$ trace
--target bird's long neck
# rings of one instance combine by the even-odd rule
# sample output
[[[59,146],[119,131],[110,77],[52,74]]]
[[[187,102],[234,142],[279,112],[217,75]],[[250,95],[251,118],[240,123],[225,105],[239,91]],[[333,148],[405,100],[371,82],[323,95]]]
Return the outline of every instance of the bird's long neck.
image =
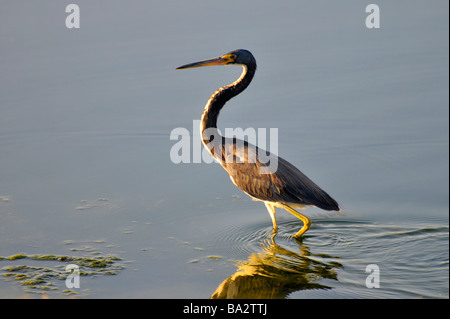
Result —
[[[229,85],[220,88],[212,94],[207,103],[201,118],[200,129],[203,144],[208,147],[209,151],[213,143],[214,137],[210,135],[214,135],[216,138],[220,136],[217,130],[217,120],[221,109],[222,109],[226,102],[246,89],[252,80],[256,70],[256,64],[247,65],[243,65],[243,71],[240,77],[236,81]]]

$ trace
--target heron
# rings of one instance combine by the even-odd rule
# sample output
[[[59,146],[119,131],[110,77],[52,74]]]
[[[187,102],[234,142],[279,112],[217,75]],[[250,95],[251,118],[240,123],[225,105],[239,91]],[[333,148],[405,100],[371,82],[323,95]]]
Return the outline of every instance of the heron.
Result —
[[[223,137],[217,129],[217,122],[219,114],[226,102],[239,94],[247,88],[254,77],[257,66],[255,58],[248,50],[238,49],[215,58],[188,64],[178,67],[177,70],[216,65],[239,65],[243,67],[243,71],[240,77],[231,84],[221,87],[213,93],[207,102],[200,121],[200,130],[202,143],[213,157],[229,174],[232,182],[245,193],[253,199],[264,203],[270,215],[273,225],[273,235],[277,234],[278,228],[276,218],[276,207],[284,209],[302,221],[304,226],[292,237],[301,238],[311,225],[311,220],[297,211],[308,206],[315,206],[324,210],[341,212],[338,203],[329,195],[292,164],[280,157],[245,141],[235,138]]]

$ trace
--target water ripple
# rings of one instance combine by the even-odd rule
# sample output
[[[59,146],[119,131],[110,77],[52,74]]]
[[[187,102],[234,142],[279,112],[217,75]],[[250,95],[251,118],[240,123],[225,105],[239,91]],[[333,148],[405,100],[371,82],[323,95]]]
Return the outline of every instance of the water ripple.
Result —
[[[337,271],[337,281],[332,284],[340,297],[389,298],[448,298],[448,283],[449,255],[448,249],[449,227],[440,223],[382,224],[363,220],[331,219],[313,220],[312,226],[301,241],[291,237],[300,227],[298,220],[284,220],[279,223],[279,231],[275,238],[276,246],[283,249],[282,259],[289,259],[286,250],[317,262],[330,262],[331,257],[341,265]],[[272,231],[271,225],[266,222],[258,224],[243,224],[231,226],[216,234],[215,242],[227,247],[227,253],[231,256],[242,256],[258,254],[267,250],[267,238]],[[365,286],[366,268],[368,264],[376,264],[380,267],[381,285],[380,289],[369,289]],[[287,264],[298,263],[300,258],[278,263]]]

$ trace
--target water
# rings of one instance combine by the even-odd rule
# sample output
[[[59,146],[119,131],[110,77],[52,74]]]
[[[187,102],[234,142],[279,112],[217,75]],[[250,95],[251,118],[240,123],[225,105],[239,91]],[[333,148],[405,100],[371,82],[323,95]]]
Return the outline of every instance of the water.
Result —
[[[0,256],[24,255],[117,256],[124,267],[114,276],[100,275],[81,277],[80,288],[68,295],[63,280],[49,279],[55,290],[25,287],[16,280],[0,280],[1,298],[81,297],[86,298],[206,298],[234,294],[237,286],[251,297],[302,298],[448,298],[448,209],[449,205],[448,98],[448,2],[438,1],[432,7],[420,1],[378,2],[381,12],[381,29],[371,31],[364,26],[365,8],[359,1],[305,3],[294,1],[282,5],[264,2],[259,6],[238,2],[228,6],[200,1],[170,5],[163,2],[135,2],[127,6],[120,1],[77,1],[81,11],[81,29],[69,31],[65,26],[65,5],[46,0],[23,8],[13,1],[3,5],[0,14],[0,193]],[[252,50],[259,64],[255,79],[244,93],[227,104],[218,122],[221,129],[228,127],[278,128],[278,154],[294,164],[341,203],[342,214],[309,208],[305,212],[314,222],[302,242],[289,238],[302,226],[298,220],[278,208],[279,232],[272,242],[270,238],[272,223],[263,204],[251,201],[230,182],[227,174],[218,164],[174,164],[170,159],[170,132],[177,127],[187,128],[191,136],[199,131],[191,123],[199,119],[205,102],[214,89],[237,79],[241,68],[221,67],[175,71],[176,66],[220,55],[238,47]],[[0,269],[14,264],[59,269],[68,263],[27,258],[0,261]],[[367,265],[379,266],[380,288],[366,288]]]

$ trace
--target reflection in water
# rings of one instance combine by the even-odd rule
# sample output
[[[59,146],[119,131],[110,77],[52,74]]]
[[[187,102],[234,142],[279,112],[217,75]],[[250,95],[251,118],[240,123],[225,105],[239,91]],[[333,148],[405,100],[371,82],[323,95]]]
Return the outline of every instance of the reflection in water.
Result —
[[[262,245],[262,252],[251,254],[247,261],[242,261],[238,263],[238,268],[236,272],[220,284],[211,297],[213,299],[225,299],[254,298],[275,299],[286,298],[287,295],[295,291],[309,289],[331,289],[327,286],[319,283],[320,279],[324,278],[337,280],[335,269],[341,267],[341,264],[332,260],[326,261],[328,258],[333,259],[340,258],[322,254],[312,254],[307,245],[297,240],[300,253],[294,252],[277,245],[273,237],[266,240]]]

